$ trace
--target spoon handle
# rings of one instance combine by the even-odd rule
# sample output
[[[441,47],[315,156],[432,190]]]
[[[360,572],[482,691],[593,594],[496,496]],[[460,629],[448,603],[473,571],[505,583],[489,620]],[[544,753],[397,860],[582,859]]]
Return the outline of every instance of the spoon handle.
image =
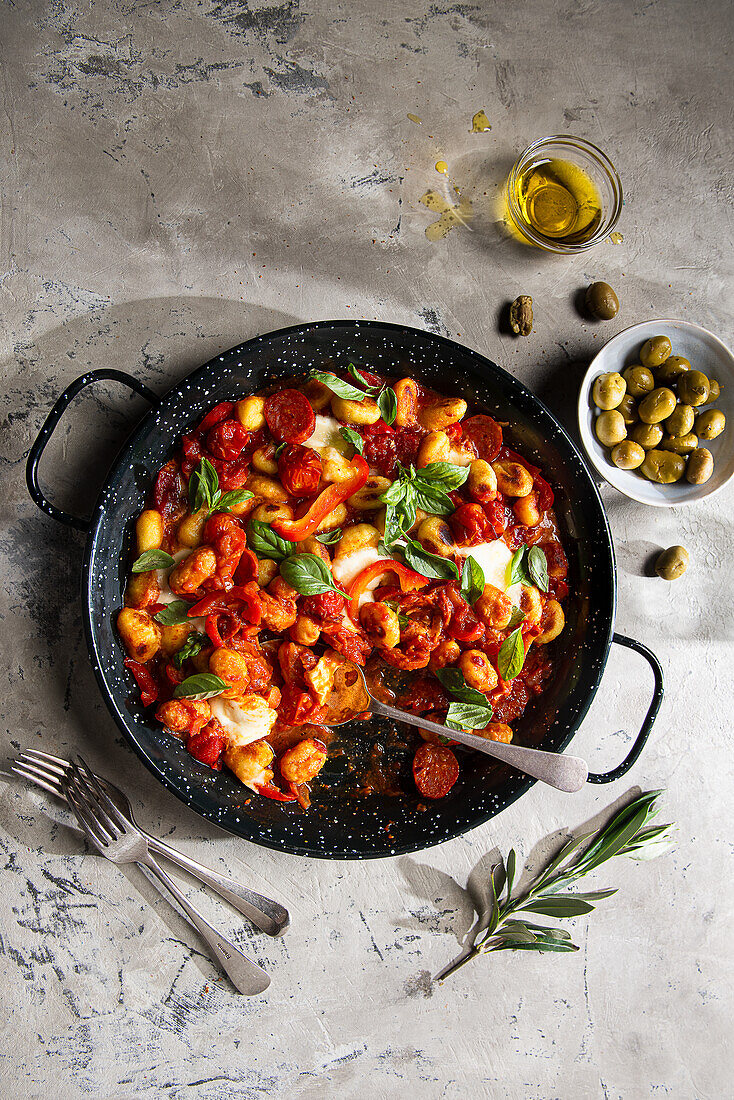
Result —
[[[584,760],[577,757],[493,741],[447,727],[382,703],[372,697],[371,706],[372,713],[424,729],[459,742],[471,748],[495,758],[557,789],[570,793],[580,790],[587,781],[588,767]]]

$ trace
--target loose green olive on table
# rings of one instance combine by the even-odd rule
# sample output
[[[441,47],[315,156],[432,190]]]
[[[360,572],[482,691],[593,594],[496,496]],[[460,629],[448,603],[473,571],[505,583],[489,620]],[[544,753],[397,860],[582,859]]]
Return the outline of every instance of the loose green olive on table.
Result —
[[[689,561],[689,554],[683,546],[676,545],[663,550],[656,560],[655,565],[655,570],[661,578],[672,581],[681,577],[688,567]]]
[[[686,357],[672,354],[672,345],[667,336],[653,336],[643,344],[639,354],[640,362],[627,367],[623,372],[606,372],[595,379],[592,389],[592,400],[600,411],[594,426],[597,439],[611,451],[611,460],[619,469],[639,471],[642,476],[661,484],[677,483],[684,475],[689,484],[704,484],[713,474],[713,457],[707,449],[699,446],[699,440],[714,440],[725,430],[726,418],[720,410],[712,408],[698,411],[720,396],[720,384],[692,366]]]
[[[606,282],[600,281],[592,284],[588,287],[585,296],[585,305],[590,314],[600,320],[612,320],[619,311],[619,301],[613,288]]]

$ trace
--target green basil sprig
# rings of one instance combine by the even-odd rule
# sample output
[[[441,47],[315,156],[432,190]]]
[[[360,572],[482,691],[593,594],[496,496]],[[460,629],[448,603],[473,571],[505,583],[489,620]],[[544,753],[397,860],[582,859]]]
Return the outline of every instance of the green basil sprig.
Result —
[[[518,583],[536,587],[543,592],[547,592],[549,586],[546,555],[539,546],[522,546],[515,552],[508,566],[508,586]]]
[[[524,665],[526,653],[521,627],[517,627],[503,642],[498,655],[498,671],[501,678],[506,682],[518,676]]]
[[[234,490],[222,493],[219,484],[218,476],[215,468],[207,458],[202,458],[197,468],[192,473],[189,479],[189,496],[191,511],[195,513],[206,507],[208,512],[229,512],[236,505],[253,497],[252,491],[242,489]]]
[[[134,573],[140,573],[160,569],[167,569],[174,565],[174,559],[170,554],[158,549],[151,549],[143,553],[132,565],[131,570]]]
[[[273,530],[271,526],[261,521],[250,519],[246,529],[248,546],[258,557],[280,562],[294,553],[296,548],[296,544],[277,535]]]
[[[365,400],[367,395],[364,391],[358,389],[340,378],[331,372],[326,372],[315,370],[311,370],[309,377],[323,384],[337,396],[345,400],[356,401],[361,402]]]
[[[166,626],[183,624],[189,622],[188,612],[191,605],[182,600],[174,600],[159,611],[154,617],[156,621]]]
[[[212,698],[221,694],[231,686],[217,675],[210,673],[198,673],[187,678],[181,683],[176,686],[173,693],[175,698],[186,698],[202,700]]]
[[[280,569],[280,575],[286,582],[300,594],[308,596],[313,595],[318,595],[331,590],[345,594],[336,584],[330,569],[318,556],[307,553],[297,553],[281,562]]]
[[[361,456],[364,452],[364,447],[362,437],[354,430],[348,427],[340,427],[340,433],[347,443],[349,443]]]
[[[484,572],[479,564],[473,556],[468,555],[462,568],[460,580],[460,595],[472,606],[484,592],[485,582]]]
[[[180,669],[186,659],[196,656],[209,641],[208,636],[195,630],[187,638],[182,648],[175,653],[172,658],[172,662],[176,668]]]
[[[445,724],[454,729],[468,728],[477,729],[486,727],[492,718],[493,708],[483,693],[467,684],[463,674],[459,668],[447,667],[436,670],[436,676],[448,692],[457,702],[451,702]]]

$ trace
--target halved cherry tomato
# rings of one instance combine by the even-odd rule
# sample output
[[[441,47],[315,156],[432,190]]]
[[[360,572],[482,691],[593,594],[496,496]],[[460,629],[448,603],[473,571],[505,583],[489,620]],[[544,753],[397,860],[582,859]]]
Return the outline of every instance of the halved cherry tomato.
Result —
[[[464,546],[470,546],[493,540],[495,533],[493,525],[480,505],[476,504],[462,504],[449,518],[449,523],[457,543]]]
[[[124,663],[125,667],[129,669],[133,675],[139,687],[141,696],[141,702],[143,706],[147,706],[158,700],[159,690],[155,680],[147,668],[142,664],[130,658],[125,658]]]
[[[458,779],[459,767],[456,756],[447,746],[424,743],[416,751],[413,762],[413,774],[417,788],[424,797],[438,799],[446,796]]]
[[[239,421],[234,419],[227,419],[220,422],[210,429],[206,436],[206,447],[214,457],[226,462],[232,462],[238,458],[248,441],[249,434]]]
[[[317,595],[309,596],[304,598],[301,607],[303,614],[319,623],[330,622],[341,622],[346,600],[341,593],[334,591],[328,591]]]
[[[216,770],[222,769],[220,759],[226,744],[226,737],[221,726],[216,720],[212,720],[204,728],[189,735],[186,741],[187,751],[200,762]]]
[[[315,426],[315,416],[313,408],[305,395],[295,389],[284,389],[265,399],[264,416],[273,438],[279,443],[301,444],[313,434]]]
[[[298,444],[285,446],[278,459],[278,473],[284,488],[290,495],[298,498],[312,496],[317,492],[322,474],[322,461],[318,452]]]
[[[327,624],[322,631],[323,640],[329,644],[335,651],[343,656],[349,661],[363,667],[373,648],[371,643],[362,632],[330,626],[332,624]]]

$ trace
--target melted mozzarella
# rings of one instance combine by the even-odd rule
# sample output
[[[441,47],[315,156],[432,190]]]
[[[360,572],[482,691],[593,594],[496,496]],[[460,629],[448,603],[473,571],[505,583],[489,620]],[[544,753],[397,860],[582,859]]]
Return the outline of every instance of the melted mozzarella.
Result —
[[[342,425],[333,417],[316,414],[315,419],[315,427],[313,432],[306,442],[307,446],[320,452],[327,447],[332,447],[344,454],[349,454],[354,450],[341,434],[340,429]]]
[[[481,567],[485,578],[485,582],[490,584],[507,594],[515,606],[519,604],[521,589],[521,585],[517,584],[507,587],[508,569],[513,553],[501,538],[488,543],[482,543],[476,546],[457,549],[457,554],[464,557],[469,556],[473,557]]]
[[[155,571],[158,584],[160,589],[160,594],[156,602],[165,604],[169,604],[181,598],[173,593],[170,588],[168,580],[169,575],[175,566],[188,557],[192,552],[191,548],[186,548],[177,552],[174,556],[174,565],[167,569],[159,569]]]
[[[265,700],[260,696],[249,694],[232,699],[227,699],[220,696],[210,700],[212,714],[220,723],[229,737],[231,745],[244,746],[268,736],[276,720],[276,711],[270,708]]]
[[[469,452],[452,447],[449,452],[448,462],[455,465],[464,467],[470,465],[474,459],[474,456]]]
[[[385,553],[379,554],[377,547],[367,546],[348,554],[335,558],[332,564],[332,572],[335,580],[342,588],[347,588],[360,572],[377,561],[388,558],[394,560],[392,555]],[[362,594],[359,601],[359,606],[374,599],[372,592],[382,581],[382,577],[376,577]]]

